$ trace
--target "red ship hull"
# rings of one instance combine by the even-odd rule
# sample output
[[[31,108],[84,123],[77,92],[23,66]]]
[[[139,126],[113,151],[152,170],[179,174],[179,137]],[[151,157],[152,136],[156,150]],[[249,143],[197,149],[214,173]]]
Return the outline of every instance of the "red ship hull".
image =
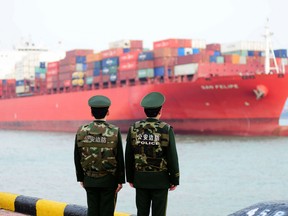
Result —
[[[107,120],[121,127],[121,132],[126,132],[133,121],[145,118],[143,110],[140,106],[140,101],[145,94],[152,91],[162,92],[167,98],[163,108],[162,120],[171,124],[176,133],[189,134],[239,135],[244,136],[256,136],[260,135],[271,136],[288,136],[288,127],[284,122],[287,112],[285,108],[288,92],[288,76],[273,74],[268,75],[263,74],[247,77],[235,76],[204,78],[200,78],[190,81],[139,85],[65,93],[0,100],[0,129],[30,130],[76,132],[77,128],[82,124],[93,120],[87,102],[92,95],[101,94],[108,96],[113,101]],[[267,90],[262,97],[257,99],[255,92],[259,86],[263,87]]]

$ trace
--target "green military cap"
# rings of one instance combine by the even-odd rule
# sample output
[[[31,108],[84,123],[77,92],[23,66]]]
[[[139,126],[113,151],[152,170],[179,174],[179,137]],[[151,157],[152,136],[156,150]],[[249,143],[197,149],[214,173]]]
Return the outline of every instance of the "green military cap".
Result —
[[[141,104],[141,106],[145,108],[157,108],[162,106],[165,101],[165,96],[158,92],[152,92],[148,94],[142,99]]]
[[[91,107],[100,108],[105,107],[109,107],[111,104],[111,102],[109,98],[105,96],[99,95],[98,95],[91,97],[88,101],[88,105]]]

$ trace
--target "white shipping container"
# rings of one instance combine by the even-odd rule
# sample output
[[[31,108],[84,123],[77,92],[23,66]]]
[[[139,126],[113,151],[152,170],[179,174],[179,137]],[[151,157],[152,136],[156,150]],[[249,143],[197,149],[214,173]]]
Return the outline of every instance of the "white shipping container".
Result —
[[[30,86],[16,86],[16,93],[28,93],[30,88],[28,87]]]
[[[192,48],[194,48],[205,49],[206,47],[206,40],[202,39],[193,39],[191,40]]]
[[[109,43],[109,47],[110,49],[119,48],[130,48],[131,46],[130,40],[118,40],[120,41],[111,42]]]
[[[281,65],[288,65],[288,59],[286,58],[281,58]]]
[[[191,64],[175,65],[174,68],[174,74],[175,76],[180,75],[191,75],[196,73],[198,69],[198,63],[189,63]]]
[[[84,65],[81,63],[77,63],[76,66],[75,70],[78,71],[83,71],[84,69]]]
[[[192,55],[193,53],[193,49],[191,48],[184,48],[184,55]]]
[[[247,63],[247,59],[246,56],[240,56],[239,60],[239,64],[246,64]]]
[[[237,42],[231,43],[221,44],[221,51],[222,53],[226,53],[243,50],[256,51],[260,51],[265,50],[265,44],[264,42],[254,41],[239,41]]]

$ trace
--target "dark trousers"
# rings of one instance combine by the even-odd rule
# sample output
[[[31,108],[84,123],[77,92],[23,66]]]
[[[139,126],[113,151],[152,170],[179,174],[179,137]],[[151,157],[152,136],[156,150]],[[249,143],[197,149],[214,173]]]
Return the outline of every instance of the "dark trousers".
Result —
[[[152,203],[152,216],[165,216],[166,214],[167,201],[168,193],[168,189],[142,189],[136,188],[136,200],[137,212],[137,216],[149,216],[150,208]]]
[[[101,188],[89,187],[85,187],[87,198],[88,211],[87,216],[113,216],[114,214],[115,207],[117,198],[117,195],[114,188]]]

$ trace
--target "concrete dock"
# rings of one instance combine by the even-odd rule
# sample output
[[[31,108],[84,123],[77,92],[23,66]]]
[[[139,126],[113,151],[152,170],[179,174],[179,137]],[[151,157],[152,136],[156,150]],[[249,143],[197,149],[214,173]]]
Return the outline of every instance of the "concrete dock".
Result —
[[[13,212],[1,209],[0,210],[0,216],[25,216],[25,214],[17,213],[18,212]]]

